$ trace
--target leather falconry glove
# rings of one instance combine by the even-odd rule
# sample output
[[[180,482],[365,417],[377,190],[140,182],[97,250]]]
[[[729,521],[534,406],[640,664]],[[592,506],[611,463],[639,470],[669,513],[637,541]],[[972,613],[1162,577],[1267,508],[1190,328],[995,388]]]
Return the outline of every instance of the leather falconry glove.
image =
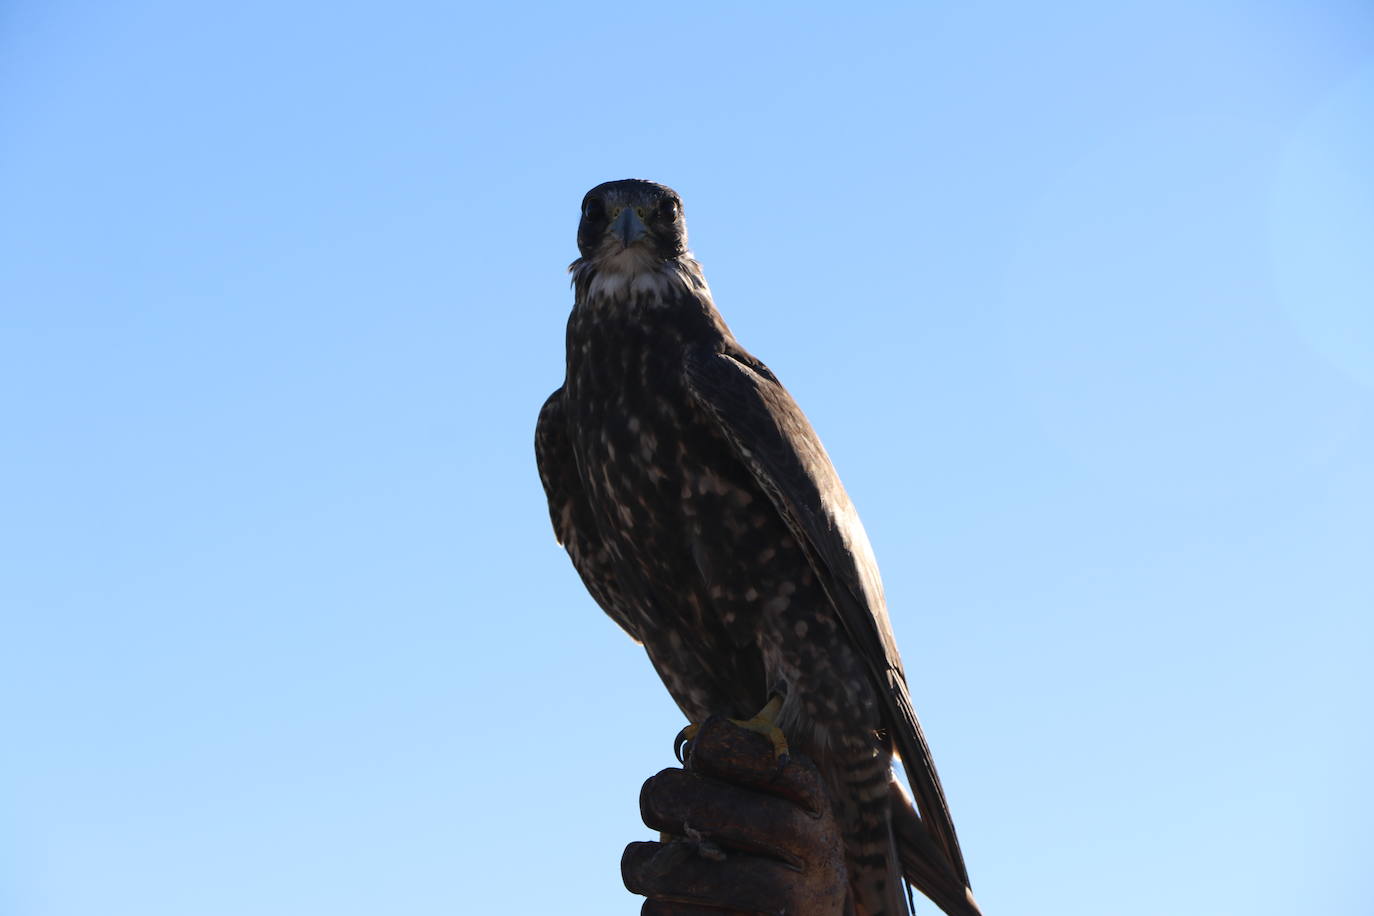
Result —
[[[623,881],[630,891],[647,897],[640,916],[722,916],[726,914],[786,914],[790,916],[838,916],[844,912],[847,888],[843,843],[818,771],[810,761],[794,755],[780,760],[770,739],[718,716],[705,721],[687,748],[685,769],[667,768],[645,782],[639,798],[644,824],[663,832],[662,842],[638,842],[627,845],[621,863]]]

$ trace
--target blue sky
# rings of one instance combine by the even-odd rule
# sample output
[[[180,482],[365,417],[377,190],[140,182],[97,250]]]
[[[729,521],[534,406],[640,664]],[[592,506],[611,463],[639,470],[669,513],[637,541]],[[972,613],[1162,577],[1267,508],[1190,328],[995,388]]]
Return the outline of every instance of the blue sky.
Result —
[[[0,690],[0,911],[25,916],[542,912],[637,913],[617,874],[620,847],[639,837],[637,787],[667,764],[680,719],[642,654],[588,599],[550,533],[530,449],[537,407],[559,382],[577,206],[586,188],[613,177],[652,177],[683,193],[694,247],[733,330],[786,381],[825,439],[874,540],[913,688],[988,915],[1364,913],[1374,909],[1368,884],[1374,565],[1374,17],[1366,3],[931,4],[899,7],[534,5],[475,11],[452,4],[10,2],[0,9]]]

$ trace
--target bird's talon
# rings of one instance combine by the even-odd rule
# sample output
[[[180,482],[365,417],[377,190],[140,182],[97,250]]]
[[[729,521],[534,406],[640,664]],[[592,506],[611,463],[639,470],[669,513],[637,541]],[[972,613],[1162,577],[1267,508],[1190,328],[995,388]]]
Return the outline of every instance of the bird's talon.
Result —
[[[686,764],[686,747],[696,736],[700,729],[700,724],[689,724],[680,731],[676,737],[674,743],[674,754],[679,763]]]

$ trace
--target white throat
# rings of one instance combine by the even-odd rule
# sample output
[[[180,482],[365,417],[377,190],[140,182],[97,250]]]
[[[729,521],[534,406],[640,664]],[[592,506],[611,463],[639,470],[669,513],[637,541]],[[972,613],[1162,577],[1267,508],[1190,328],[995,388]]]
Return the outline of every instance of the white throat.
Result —
[[[635,246],[576,266],[574,281],[587,302],[633,302],[654,305],[664,305],[688,295],[710,294],[699,265],[688,255],[672,260],[665,260],[653,256],[643,248]],[[591,275],[583,291],[578,280],[584,271]]]

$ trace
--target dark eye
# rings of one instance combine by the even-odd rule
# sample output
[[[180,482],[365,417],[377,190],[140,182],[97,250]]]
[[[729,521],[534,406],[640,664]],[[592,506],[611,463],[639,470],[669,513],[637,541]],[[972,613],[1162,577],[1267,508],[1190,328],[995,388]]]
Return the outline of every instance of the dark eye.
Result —
[[[605,211],[603,200],[599,197],[589,197],[584,200],[582,210],[582,214],[584,218],[590,221],[597,221],[604,217]]]
[[[678,213],[679,204],[677,200],[673,198],[666,198],[659,204],[659,212],[662,217],[669,220],[675,219]]]

